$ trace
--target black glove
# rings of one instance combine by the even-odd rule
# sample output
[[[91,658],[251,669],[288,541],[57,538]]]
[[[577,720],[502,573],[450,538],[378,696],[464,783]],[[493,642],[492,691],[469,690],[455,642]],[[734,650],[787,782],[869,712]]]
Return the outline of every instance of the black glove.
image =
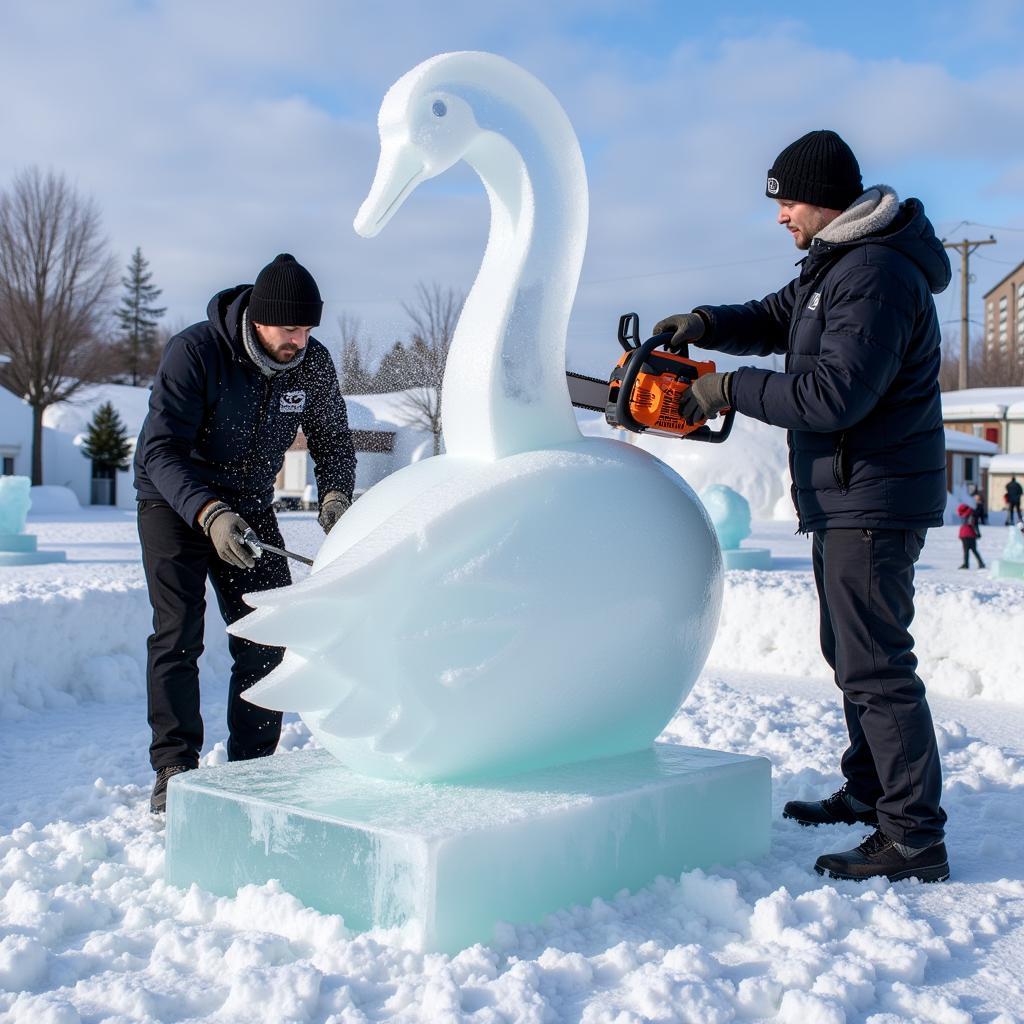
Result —
[[[723,409],[728,408],[731,403],[731,385],[732,373],[715,372],[703,375],[685,390],[679,406],[679,412],[688,425],[694,425],[699,421],[714,417]]]
[[[658,322],[653,329],[652,336],[673,331],[673,336],[666,346],[669,350],[677,350],[682,348],[684,344],[701,339],[705,334],[707,325],[703,317],[696,313],[683,313],[672,315]]]
[[[226,503],[220,502],[210,507],[199,524],[213,544],[219,557],[232,566],[245,569],[255,567],[255,558],[251,550],[243,541],[243,536],[250,528],[244,519],[235,513]]]
[[[351,503],[349,498],[343,493],[339,491],[329,491],[324,497],[319,509],[318,522],[327,535],[343,514],[349,507]]]

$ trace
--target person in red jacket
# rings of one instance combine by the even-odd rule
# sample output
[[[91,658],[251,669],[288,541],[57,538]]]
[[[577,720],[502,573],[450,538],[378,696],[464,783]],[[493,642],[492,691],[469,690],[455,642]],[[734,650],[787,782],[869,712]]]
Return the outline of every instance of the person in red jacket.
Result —
[[[964,569],[969,568],[969,555],[973,552],[979,568],[984,568],[985,564],[977,549],[977,540],[980,536],[979,513],[977,507],[972,508],[965,503],[961,503],[958,508],[957,513],[961,521],[959,535],[963,549],[963,562],[959,568]]]

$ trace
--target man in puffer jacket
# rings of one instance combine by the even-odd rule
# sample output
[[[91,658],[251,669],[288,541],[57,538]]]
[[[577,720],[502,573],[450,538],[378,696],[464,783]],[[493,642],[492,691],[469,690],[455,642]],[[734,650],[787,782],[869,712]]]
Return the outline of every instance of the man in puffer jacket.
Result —
[[[842,758],[843,788],[825,800],[788,802],[783,815],[805,825],[869,823],[878,830],[855,849],[819,857],[815,870],[835,877],[940,880],[948,877],[940,764],[932,720],[912,648],[913,576],[927,528],[941,525],[946,498],[944,441],[939,390],[940,335],[933,295],[945,289],[951,277],[948,259],[917,199],[900,202],[892,188],[880,185],[864,190],[855,154],[835,132],[815,130],[785,148],[768,172],[766,194],[778,203],[778,219],[805,255],[798,277],[777,293],[740,305],[705,306],[661,320],[654,333],[674,332],[673,347],[687,342],[734,355],[786,354],[785,373],[752,367],[700,377],[684,397],[681,410],[690,423],[712,417],[726,408],[787,429],[794,500],[802,532],[813,533],[813,569],[819,597],[821,649],[842,691],[850,744]]]
[[[272,504],[275,478],[301,425],[313,460],[320,498],[320,524],[327,533],[351,502],[357,459],[331,354],[310,333],[321,322],[322,300],[313,276],[289,254],[281,254],[260,272],[254,283],[222,290],[210,300],[207,319],[170,338],[160,362],[134,459],[140,540],[155,629],[148,642],[148,715],[152,733],[150,760],[156,775],[150,806],[154,813],[164,812],[168,779],[197,766],[203,741],[197,662],[203,649],[206,584],[209,577],[224,620],[230,624],[250,611],[242,595],[287,585],[292,581],[286,559],[266,552],[259,558],[243,539],[250,528],[267,544],[284,547]],[[282,716],[244,701],[242,693],[281,663],[283,648],[262,646],[233,636],[227,641],[233,661],[228,698],[228,760],[245,760],[272,754],[279,741]]]

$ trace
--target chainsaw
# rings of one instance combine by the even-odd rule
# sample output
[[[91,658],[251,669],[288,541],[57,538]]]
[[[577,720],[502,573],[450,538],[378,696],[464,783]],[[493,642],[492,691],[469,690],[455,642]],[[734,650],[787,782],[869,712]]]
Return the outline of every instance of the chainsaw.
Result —
[[[679,405],[685,391],[697,378],[716,371],[715,362],[689,359],[688,346],[684,344],[679,352],[668,351],[665,346],[672,336],[671,332],[654,336],[641,343],[637,313],[628,313],[620,316],[617,335],[624,352],[607,381],[568,371],[566,375],[572,404],[577,407],[603,413],[611,426],[633,432],[717,443],[725,441],[731,431],[735,414],[734,410],[725,410],[720,430],[712,431],[706,422],[689,425],[679,413]]]

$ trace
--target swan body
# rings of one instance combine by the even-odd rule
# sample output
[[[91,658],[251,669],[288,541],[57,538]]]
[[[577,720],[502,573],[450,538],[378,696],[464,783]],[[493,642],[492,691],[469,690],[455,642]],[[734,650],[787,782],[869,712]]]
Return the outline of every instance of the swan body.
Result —
[[[408,73],[389,90],[380,110],[381,155],[373,185],[355,220],[356,231],[371,237],[383,228],[418,184],[464,159],[478,172],[490,198],[492,218],[487,250],[453,338],[443,389],[442,419],[447,453],[401,469],[370,489],[335,526],[317,555],[310,577],[292,586],[247,596],[255,611],[230,628],[239,637],[288,648],[283,664],[244,695],[261,706],[299,712],[317,739],[349,767],[375,776],[427,780],[463,779],[519,771],[639,749],[652,743],[692,687],[714,638],[721,601],[722,558],[710,521],[689,486],[663,463],[635,446],[579,434],[564,378],[566,329],[583,257],[587,219],[586,179],[577,139],[560,105],[545,87],[517,65],[488,53],[454,53],[431,58]]]

